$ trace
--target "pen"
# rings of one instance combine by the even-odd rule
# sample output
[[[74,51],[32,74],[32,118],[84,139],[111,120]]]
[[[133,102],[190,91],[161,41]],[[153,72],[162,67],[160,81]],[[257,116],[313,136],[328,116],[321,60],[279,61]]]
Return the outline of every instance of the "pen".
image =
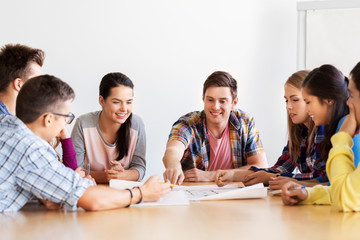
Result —
[[[88,163],[87,166],[87,175],[90,175],[90,163]]]
[[[282,192],[281,188],[280,190],[275,190],[270,192],[272,195],[281,194]],[[302,187],[298,187],[290,189],[291,190],[295,190],[302,189],[306,188],[306,186],[300,186]]]

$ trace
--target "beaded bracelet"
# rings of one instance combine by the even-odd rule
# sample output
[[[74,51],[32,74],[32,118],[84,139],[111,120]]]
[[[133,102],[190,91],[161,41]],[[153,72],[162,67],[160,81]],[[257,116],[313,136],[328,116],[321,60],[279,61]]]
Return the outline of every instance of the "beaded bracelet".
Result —
[[[140,195],[140,200],[135,204],[140,204],[142,201],[143,197],[142,192],[139,186],[135,186],[134,188],[133,186],[133,190],[135,188],[139,189]]]
[[[125,206],[128,207],[131,205],[131,204],[133,196],[132,190],[128,188],[124,189],[127,190],[130,192],[130,201],[129,205]]]

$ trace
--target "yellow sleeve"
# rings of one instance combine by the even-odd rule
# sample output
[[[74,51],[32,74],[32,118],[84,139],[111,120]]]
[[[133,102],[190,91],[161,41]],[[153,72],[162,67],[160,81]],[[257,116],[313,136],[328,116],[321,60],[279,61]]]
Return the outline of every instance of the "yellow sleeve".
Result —
[[[331,140],[333,147],[329,153],[329,158],[326,165],[326,169],[331,185],[331,196],[335,205],[342,211],[360,211],[360,168],[355,169],[353,158],[353,153],[351,149],[353,144],[352,139],[350,135],[344,132],[340,132],[332,136]]]
[[[331,204],[332,202],[331,194],[329,186],[317,185],[311,188],[306,188],[306,189],[308,193],[308,198],[300,203],[301,204]]]

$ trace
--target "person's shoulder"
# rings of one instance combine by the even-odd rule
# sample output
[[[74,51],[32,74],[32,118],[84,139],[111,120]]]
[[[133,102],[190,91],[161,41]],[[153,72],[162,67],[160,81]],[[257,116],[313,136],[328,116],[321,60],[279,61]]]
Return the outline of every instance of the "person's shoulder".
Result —
[[[254,119],[253,116],[246,112],[238,108],[236,108],[232,110],[232,112],[236,118],[240,120],[240,119],[249,121]]]
[[[339,121],[336,129],[336,132],[338,132],[344,121],[347,115],[343,116]]]
[[[1,137],[1,141],[6,141],[10,145],[14,143],[18,149],[26,149],[27,151],[31,151],[31,149],[36,149],[44,147],[48,148],[50,145],[44,140],[39,137],[34,133],[19,119],[15,116],[3,115],[0,114],[0,132],[2,132]]]
[[[202,116],[205,116],[203,112],[201,111],[194,111],[183,115],[178,119],[178,122],[184,122],[190,125],[192,125],[198,123]]]
[[[77,122],[81,123],[81,126],[84,127],[92,127],[96,126],[97,122],[98,122],[99,116],[101,112],[102,111],[94,111],[96,112],[91,112],[84,114],[80,115],[77,119]]]
[[[95,112],[91,112],[83,114],[78,117],[78,119],[83,119],[81,120],[87,119],[98,118],[101,112],[102,111],[93,111]]]
[[[139,128],[144,128],[144,123],[142,119],[139,115],[132,113],[131,122],[131,128],[132,128],[136,130],[141,129]]]
[[[28,129],[24,123],[18,118],[15,116],[10,115],[0,114],[0,129],[3,131],[23,131],[24,129]]]

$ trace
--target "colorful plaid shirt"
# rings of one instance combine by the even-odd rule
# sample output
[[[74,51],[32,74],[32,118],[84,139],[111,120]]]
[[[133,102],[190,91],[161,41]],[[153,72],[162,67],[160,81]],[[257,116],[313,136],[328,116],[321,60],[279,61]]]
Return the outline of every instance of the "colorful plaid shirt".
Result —
[[[60,163],[53,148],[45,141],[37,136],[23,123],[16,117],[0,114],[0,212],[7,211],[17,211],[27,203],[33,196],[63,205],[67,210],[76,210],[78,201],[88,187],[92,185],[92,181],[80,177],[76,172]]]
[[[316,179],[320,182],[328,182],[328,178],[324,167],[326,163],[322,162],[318,165],[314,165],[317,159],[321,158],[320,147],[320,143],[325,139],[324,132],[324,126],[319,126],[315,135],[314,140],[308,152],[307,150],[308,146],[308,129],[304,126],[300,134],[302,139],[300,149],[300,155],[295,163],[290,155],[289,150],[289,145],[287,144],[284,148],[282,154],[277,161],[273,167],[269,168],[260,168],[252,167],[248,170],[259,171],[266,171],[272,173],[281,173],[279,175],[293,178],[297,180],[307,180]],[[300,173],[296,174],[292,173],[296,167],[299,169]]]
[[[171,132],[169,136],[169,140],[177,140],[182,142],[186,148],[181,162],[183,171],[191,169],[195,167],[202,170],[207,170],[209,165],[210,153],[210,145],[208,139],[208,133],[206,125],[206,119],[204,111],[196,111],[187,114],[181,117],[173,124]],[[231,153],[233,168],[238,168],[247,164],[247,158],[254,155],[264,152],[260,137],[253,118],[238,108],[231,111],[229,119],[229,133],[230,137]]]

